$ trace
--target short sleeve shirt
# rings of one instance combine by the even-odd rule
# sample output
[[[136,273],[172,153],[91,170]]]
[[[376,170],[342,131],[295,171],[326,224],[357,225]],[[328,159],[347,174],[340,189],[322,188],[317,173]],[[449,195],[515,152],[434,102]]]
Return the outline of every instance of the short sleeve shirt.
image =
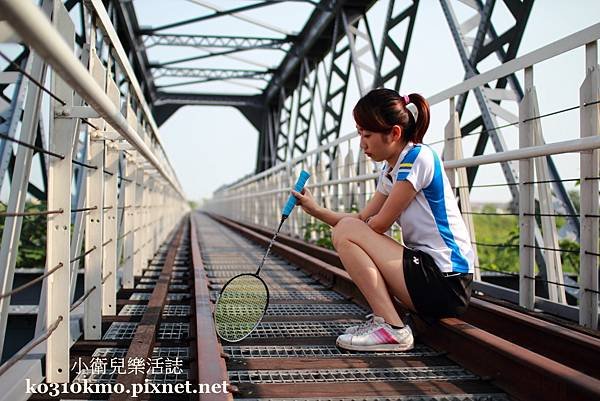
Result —
[[[460,213],[454,194],[441,163],[439,156],[427,145],[408,143],[401,153],[395,166],[390,169],[386,162],[383,167],[378,180],[377,191],[385,195],[389,195],[394,184],[398,181],[409,181],[417,193],[415,197],[397,220],[401,228],[404,242],[407,247],[421,250],[431,255],[442,272],[453,272],[472,273],[474,269],[474,256],[468,231]]]

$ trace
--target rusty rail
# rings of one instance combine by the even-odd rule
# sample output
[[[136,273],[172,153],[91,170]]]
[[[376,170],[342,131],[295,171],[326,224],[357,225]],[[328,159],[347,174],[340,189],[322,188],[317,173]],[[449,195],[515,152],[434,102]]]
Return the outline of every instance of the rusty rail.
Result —
[[[220,345],[217,340],[212,314],[213,308],[210,298],[207,279],[198,242],[195,222],[193,213],[190,219],[191,228],[190,233],[190,243],[194,275],[194,288],[196,317],[197,365],[198,383],[219,383],[228,382],[227,372]],[[199,395],[199,401],[229,401],[233,399],[232,394],[228,393],[208,393]],[[235,390],[228,386],[229,391]]]
[[[185,219],[179,225],[176,233],[170,244],[163,268],[160,274],[157,284],[152,293],[146,309],[139,323],[126,355],[126,358],[142,358],[146,360],[151,357],[162,312],[166,300],[174,264],[178,247],[182,239],[184,229]],[[128,389],[133,383],[144,383],[146,376],[146,371],[129,373],[118,375],[117,382],[122,384]],[[111,401],[118,401],[132,399],[131,395],[127,393],[115,393],[108,399]]]

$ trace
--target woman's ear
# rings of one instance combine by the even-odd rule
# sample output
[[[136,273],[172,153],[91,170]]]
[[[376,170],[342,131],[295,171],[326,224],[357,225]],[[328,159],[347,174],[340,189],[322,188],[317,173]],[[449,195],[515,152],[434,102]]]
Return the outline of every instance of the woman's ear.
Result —
[[[403,129],[398,125],[394,125],[392,128],[391,135],[393,140],[396,141],[400,141],[402,138]]]

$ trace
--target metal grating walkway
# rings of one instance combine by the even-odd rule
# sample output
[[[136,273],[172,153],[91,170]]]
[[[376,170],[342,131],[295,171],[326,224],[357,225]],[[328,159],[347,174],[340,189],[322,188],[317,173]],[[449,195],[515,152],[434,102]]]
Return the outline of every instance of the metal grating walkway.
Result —
[[[271,294],[267,314],[254,332],[239,343],[222,342],[223,352],[228,355],[227,366],[230,382],[238,388],[233,398],[242,400],[373,401],[460,401],[508,401],[507,396],[477,376],[452,362],[444,355],[418,342],[413,350],[406,352],[369,353],[365,352],[348,352],[335,347],[335,338],[349,326],[361,322],[369,311],[322,285],[297,267],[271,254],[261,272]],[[205,215],[195,214],[199,240],[204,266],[209,282],[211,301],[215,301],[223,284],[230,278],[240,273],[255,272],[265,250]]]

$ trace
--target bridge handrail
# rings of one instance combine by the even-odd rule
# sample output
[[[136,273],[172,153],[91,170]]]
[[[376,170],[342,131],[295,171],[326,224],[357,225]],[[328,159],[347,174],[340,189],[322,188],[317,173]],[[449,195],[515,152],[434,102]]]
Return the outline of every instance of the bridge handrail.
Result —
[[[119,109],[113,104],[108,96],[98,85],[87,70],[69,48],[63,39],[40,9],[34,3],[10,0],[1,3],[1,8],[6,14],[11,25],[20,36],[26,42],[52,66],[54,70],[97,112],[129,142],[144,158],[148,160],[184,200],[185,196],[175,177],[157,157],[141,138],[135,127],[131,127]]]
[[[41,372],[44,354],[47,382],[68,382],[71,342],[83,333],[86,339],[100,339],[102,334],[101,315],[116,313],[116,294],[120,287],[134,288],[134,275],[139,275],[150,258],[159,248],[161,240],[189,209],[184,193],[159,139],[156,125],[108,14],[99,0],[82,1],[81,16],[84,42],[79,53],[76,44],[76,25],[64,2],[56,0],[43,0],[40,5],[28,1],[0,0],[0,13],[10,27],[29,52],[24,52],[24,68],[13,62],[23,86],[23,104],[15,105],[15,115],[22,110],[22,124],[3,139],[14,141],[19,131],[18,147],[6,213],[0,214],[5,219],[0,256],[0,352],[4,346],[11,296],[41,282],[42,286],[33,340],[0,368],[0,385],[16,389],[24,385],[11,379],[12,371]],[[45,245],[45,274],[13,289],[13,282],[23,216],[46,216]],[[46,210],[23,213],[34,151],[48,155],[47,167]],[[78,266],[83,259],[85,266],[83,296],[73,303]],[[44,141],[44,130],[37,132],[37,123],[48,117],[49,148],[30,145],[40,138]],[[46,66],[52,67],[49,90],[45,88]],[[46,104],[40,94],[41,89],[53,98]],[[0,398],[11,398],[11,392],[5,393]],[[103,36],[97,41],[96,34],[101,31]],[[120,89],[120,84],[128,85],[125,90]],[[42,380],[39,374],[31,380]]]
[[[526,159],[536,157],[591,150],[600,148],[600,136],[591,136],[593,137],[582,138],[571,140],[513,150],[492,154],[476,156],[464,159],[444,161],[444,169],[455,169],[474,166],[479,166],[488,164]],[[318,182],[304,185],[309,188],[314,188],[332,185],[365,181],[378,178],[379,173],[370,173],[352,177]],[[282,193],[289,193],[291,188],[283,188],[271,190],[238,195],[220,196],[218,200],[231,200]]]

